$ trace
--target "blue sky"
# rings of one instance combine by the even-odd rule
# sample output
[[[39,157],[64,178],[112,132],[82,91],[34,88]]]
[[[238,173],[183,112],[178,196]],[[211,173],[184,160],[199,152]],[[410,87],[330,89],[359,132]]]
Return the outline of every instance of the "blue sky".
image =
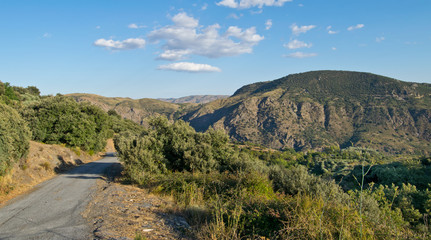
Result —
[[[370,72],[406,81],[431,83],[431,0],[363,0],[357,1],[335,0],[321,1],[313,0],[222,0],[202,1],[168,0],[164,1],[136,0],[0,0],[0,81],[19,86],[35,85],[45,94],[85,92],[112,97],[116,96],[138,98],[178,97],[201,94],[230,94],[243,85],[255,82],[273,80],[289,74],[314,70],[346,70]]]

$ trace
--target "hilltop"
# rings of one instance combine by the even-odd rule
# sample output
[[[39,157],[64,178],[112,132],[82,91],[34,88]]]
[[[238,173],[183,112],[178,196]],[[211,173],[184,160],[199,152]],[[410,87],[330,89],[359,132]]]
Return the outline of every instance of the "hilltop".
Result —
[[[372,146],[391,153],[410,152],[408,153],[429,152],[431,137],[431,84],[405,82],[390,78],[369,73],[341,71],[314,71],[305,73],[293,74],[273,81],[261,82],[247,85],[237,90],[232,97],[212,102],[181,117],[199,131],[203,131],[211,127],[225,129],[233,139],[242,142],[252,142],[278,149],[289,148],[300,149],[320,149],[326,146],[337,145],[342,147],[355,146]]]

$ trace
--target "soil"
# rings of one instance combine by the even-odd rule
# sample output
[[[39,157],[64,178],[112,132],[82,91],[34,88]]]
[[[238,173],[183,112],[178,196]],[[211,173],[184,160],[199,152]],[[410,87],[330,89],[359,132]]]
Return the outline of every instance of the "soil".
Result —
[[[186,220],[181,216],[174,213],[175,206],[173,202],[168,199],[153,195],[146,190],[134,186],[122,184],[114,181],[113,177],[109,177],[104,180],[99,180],[96,193],[87,208],[83,215],[93,227],[94,239],[120,239],[124,240],[129,239],[135,239],[135,237],[140,236],[144,239],[192,239],[189,236],[190,227]],[[121,166],[117,166],[119,169],[111,169],[111,171],[117,171],[116,176],[121,170]],[[112,173],[107,175],[112,176]]]

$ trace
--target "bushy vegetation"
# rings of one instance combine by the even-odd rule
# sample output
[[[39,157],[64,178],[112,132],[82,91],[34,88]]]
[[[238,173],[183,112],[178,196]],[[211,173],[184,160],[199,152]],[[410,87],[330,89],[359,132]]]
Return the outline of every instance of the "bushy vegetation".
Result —
[[[92,151],[96,152],[101,151],[105,147],[107,138],[111,136],[108,135],[109,119],[108,115],[99,108],[91,105],[78,103],[69,98],[61,96],[49,97],[28,105],[21,113],[28,123],[33,134],[33,140],[51,144],[65,144],[71,147],[78,147],[86,151]]]
[[[27,155],[29,148],[30,132],[26,124],[17,111],[10,107],[0,103],[0,176],[2,176],[9,170],[10,170],[14,163]]]
[[[170,122],[164,117],[152,119],[148,130],[137,133],[129,132],[118,135],[114,140],[119,155],[125,166],[125,172],[129,180],[141,186],[150,188],[153,192],[173,196],[192,225],[194,237],[201,239],[255,239],[263,237],[273,239],[373,239],[418,238],[429,237],[428,222],[423,220],[427,213],[430,200],[427,195],[429,191],[425,188],[418,189],[407,183],[389,185],[385,182],[371,182],[377,171],[376,165],[396,161],[369,149],[353,148],[341,150],[336,146],[321,152],[297,152],[293,150],[277,151],[267,150],[254,146],[237,146],[230,143],[227,135],[222,132],[211,129],[203,133],[196,132],[184,121]],[[418,162],[426,167],[427,159]]]
[[[33,86],[30,86],[26,88],[14,86],[11,86],[10,83],[2,83],[0,80],[0,103],[2,103],[16,107],[18,107],[23,104],[21,103],[28,102],[38,100],[40,97],[40,93],[39,89]]]
[[[55,96],[40,96],[40,91],[36,87],[30,86],[26,88],[13,86],[8,83],[4,83],[0,82],[0,177],[10,170],[16,161],[26,156],[28,152],[30,140],[53,144],[63,144],[67,146],[80,148],[92,154],[103,150],[105,146],[107,138],[113,137],[114,134],[124,131],[141,131],[142,127],[130,121],[123,119],[113,110],[106,113],[99,108],[86,103],[79,103],[70,98],[59,95]]]

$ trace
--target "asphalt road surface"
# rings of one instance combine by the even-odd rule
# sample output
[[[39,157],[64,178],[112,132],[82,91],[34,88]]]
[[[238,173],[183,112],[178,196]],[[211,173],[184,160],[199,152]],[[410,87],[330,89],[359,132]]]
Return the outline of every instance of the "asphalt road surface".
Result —
[[[92,234],[90,229],[86,222],[81,215],[91,198],[92,191],[97,179],[99,179],[108,168],[117,162],[117,158],[113,154],[98,161],[77,167],[71,171],[58,176],[39,185],[30,193],[12,200],[4,207],[0,209],[0,239],[88,239],[92,239]]]

